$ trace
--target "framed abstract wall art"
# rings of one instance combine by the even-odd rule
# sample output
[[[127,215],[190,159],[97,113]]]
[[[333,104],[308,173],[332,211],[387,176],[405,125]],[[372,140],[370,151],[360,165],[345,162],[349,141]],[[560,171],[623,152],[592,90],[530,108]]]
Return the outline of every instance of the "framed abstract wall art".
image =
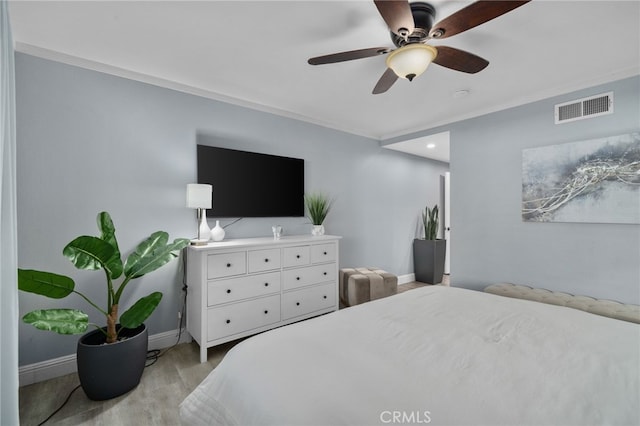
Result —
[[[572,222],[640,224],[640,131],[627,134],[549,146],[526,149],[522,151],[522,220],[530,222]]]

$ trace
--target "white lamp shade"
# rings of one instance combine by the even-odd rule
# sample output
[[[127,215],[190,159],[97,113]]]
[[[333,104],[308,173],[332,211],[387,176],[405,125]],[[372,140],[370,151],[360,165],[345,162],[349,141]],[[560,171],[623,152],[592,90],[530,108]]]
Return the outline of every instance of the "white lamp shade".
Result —
[[[393,70],[399,77],[411,80],[424,72],[437,55],[437,50],[431,46],[423,44],[416,43],[406,45],[390,53],[386,60],[387,67]]]
[[[212,185],[206,184],[188,184],[187,187],[187,204],[186,202],[188,208],[198,208],[211,209],[212,203]]]

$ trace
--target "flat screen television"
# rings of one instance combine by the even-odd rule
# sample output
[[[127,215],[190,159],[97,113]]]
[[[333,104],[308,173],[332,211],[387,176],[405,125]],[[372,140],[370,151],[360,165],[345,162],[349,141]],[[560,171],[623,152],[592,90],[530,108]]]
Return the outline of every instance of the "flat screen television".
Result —
[[[304,160],[293,158],[201,145],[197,145],[197,169],[198,183],[204,183],[213,185],[212,209],[207,210],[207,216],[221,218],[246,217],[304,217]]]

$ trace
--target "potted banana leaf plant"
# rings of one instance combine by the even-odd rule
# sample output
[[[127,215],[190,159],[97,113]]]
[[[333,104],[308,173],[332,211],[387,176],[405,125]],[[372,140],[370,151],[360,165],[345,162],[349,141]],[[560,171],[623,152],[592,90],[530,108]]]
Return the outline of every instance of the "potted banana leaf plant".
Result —
[[[422,221],[424,232],[424,239],[415,238],[413,244],[413,255],[415,280],[421,282],[432,284],[442,283],[444,274],[444,270],[446,250],[446,240],[437,238],[439,230],[439,213],[437,204],[432,208],[426,207],[422,214]]]
[[[61,308],[35,310],[24,315],[23,321],[39,329],[51,331],[61,334],[85,334],[78,340],[77,355],[78,372],[82,387],[89,398],[95,400],[109,399],[127,392],[139,383],[145,365],[148,341],[148,334],[144,322],[152,313],[161,301],[162,293],[155,291],[141,298],[120,315],[119,311],[127,286],[134,280],[161,267],[179,255],[180,251],[189,244],[189,239],[179,238],[170,243],[168,234],[163,231],[155,232],[141,242],[123,263],[115,232],[115,228],[108,212],[100,212],[97,218],[100,236],[79,236],[64,247],[63,254],[76,268],[84,270],[104,270],[106,282],[106,301],[94,301],[76,289],[72,278],[46,271],[18,269],[18,286],[20,290],[56,299],[64,298],[73,293],[78,295],[105,317],[106,326],[102,327],[90,323],[87,313],[77,309]],[[97,329],[86,333],[90,325]]]

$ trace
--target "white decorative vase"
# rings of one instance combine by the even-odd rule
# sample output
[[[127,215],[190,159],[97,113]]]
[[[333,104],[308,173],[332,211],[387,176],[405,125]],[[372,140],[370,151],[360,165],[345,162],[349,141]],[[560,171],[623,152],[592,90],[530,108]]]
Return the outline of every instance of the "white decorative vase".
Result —
[[[312,236],[321,236],[325,234],[325,230],[323,225],[313,225],[312,232]]]
[[[221,241],[223,240],[225,236],[225,232],[223,228],[219,225],[219,220],[216,220],[216,224],[214,228],[212,229],[211,230],[211,239],[214,241]]]

